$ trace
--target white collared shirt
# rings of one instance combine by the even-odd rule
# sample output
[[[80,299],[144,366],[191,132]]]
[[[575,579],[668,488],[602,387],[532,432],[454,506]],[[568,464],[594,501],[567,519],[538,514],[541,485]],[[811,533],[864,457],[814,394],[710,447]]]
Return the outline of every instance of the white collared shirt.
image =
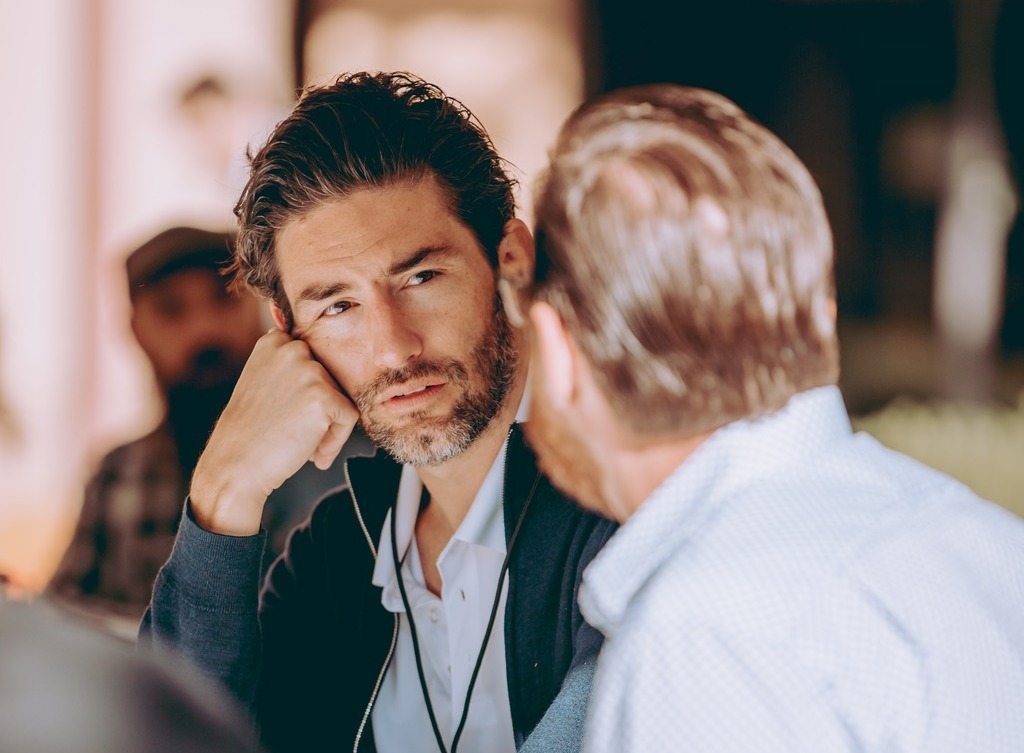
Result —
[[[423,485],[413,466],[403,467],[397,498],[396,536],[404,583],[415,622],[425,679],[442,739],[449,750],[463,711],[467,689],[485,632],[506,551],[502,501],[507,439],[497,456],[462,523],[438,557],[437,565],[443,583],[440,599],[427,589],[414,533]],[[379,753],[405,753],[437,750],[417,671],[408,619],[401,618],[394,656],[383,681],[371,716],[376,747]],[[474,687],[468,716],[458,750],[516,753],[508,692],[505,656],[504,617],[508,583],[506,578],[482,665]],[[405,613],[393,565],[389,511],[382,528],[372,583],[382,588],[382,604],[390,613]],[[528,399],[525,395],[516,421],[524,420]]]
[[[585,571],[578,601],[585,618],[605,636],[588,712],[584,749],[589,753],[631,753],[641,751],[715,751],[719,753],[830,753],[883,750],[892,753],[1012,753],[1024,747],[1024,523],[1007,511],[980,500],[963,485],[883,446],[864,434],[853,434],[838,388],[823,387],[794,396],[785,408],[762,419],[736,422],[715,433],[671,474],[620,528]]]

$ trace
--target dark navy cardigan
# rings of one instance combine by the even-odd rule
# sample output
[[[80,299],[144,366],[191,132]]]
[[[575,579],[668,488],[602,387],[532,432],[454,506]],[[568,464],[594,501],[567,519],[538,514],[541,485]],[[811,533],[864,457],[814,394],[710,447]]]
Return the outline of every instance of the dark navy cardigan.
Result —
[[[222,681],[253,712],[265,743],[271,751],[354,751],[357,739],[359,753],[375,750],[369,709],[391,649],[396,617],[381,606],[381,589],[371,584],[375,549],[386,514],[396,497],[401,467],[382,452],[371,458],[351,458],[346,462],[350,488],[327,495],[290,537],[286,551],[273,565],[260,592],[259,571],[264,536],[233,537],[207,533],[195,524],[187,507],[172,555],[160,573],[140,631],[140,646],[176,650]],[[612,522],[584,512],[541,478],[510,559],[505,624],[507,680],[516,746],[522,753],[580,750],[587,700],[602,636],[582,619],[576,598],[582,572],[615,529]],[[504,517],[507,542],[538,473],[535,458],[518,427],[512,428],[505,467]],[[435,741],[425,739],[422,750],[433,750]]]

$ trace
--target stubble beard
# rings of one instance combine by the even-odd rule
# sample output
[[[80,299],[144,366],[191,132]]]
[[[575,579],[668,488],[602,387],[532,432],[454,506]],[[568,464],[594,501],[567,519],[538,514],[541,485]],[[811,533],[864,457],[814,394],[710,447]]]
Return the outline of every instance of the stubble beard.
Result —
[[[412,362],[400,368],[383,373],[355,396],[364,431],[372,441],[399,462],[416,466],[440,464],[461,454],[483,433],[506,403],[516,376],[518,355],[505,312],[497,305],[490,321],[466,363],[453,358]],[[372,411],[380,395],[396,384],[424,378],[436,378],[438,383],[444,382],[461,393],[461,397],[446,415],[438,417],[430,415],[428,411],[417,411],[405,417],[399,426],[372,419]]]

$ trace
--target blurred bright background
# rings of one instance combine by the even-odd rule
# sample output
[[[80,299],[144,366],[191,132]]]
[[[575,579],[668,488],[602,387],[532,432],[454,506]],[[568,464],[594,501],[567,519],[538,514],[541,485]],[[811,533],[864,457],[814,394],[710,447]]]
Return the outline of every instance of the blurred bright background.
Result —
[[[1021,0],[728,0],[667,4],[650,0],[178,0],[1,0],[0,7],[3,197],[0,285],[0,500],[9,534],[65,509],[70,527],[87,477],[105,451],[152,428],[161,413],[150,373],[130,334],[122,260],[136,243],[174,223],[227,226],[245,174],[244,154],[288,111],[300,86],[355,69],[406,69],[433,80],[476,112],[516,170],[524,219],[531,220],[530,187],[560,122],[585,95],[637,82],[672,81],[717,89],[780,134],[807,163],[821,185],[835,230],[844,396],[859,428],[960,478],[999,503],[1024,514],[1024,255],[1018,198],[1021,139]],[[1,556],[16,556],[17,537],[5,536]]]

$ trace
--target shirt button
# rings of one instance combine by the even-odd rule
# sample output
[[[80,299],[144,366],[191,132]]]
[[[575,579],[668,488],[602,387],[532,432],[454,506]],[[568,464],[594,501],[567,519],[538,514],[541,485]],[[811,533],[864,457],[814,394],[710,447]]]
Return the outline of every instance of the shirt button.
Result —
[[[440,617],[440,612],[436,606],[430,608],[429,615],[430,620],[435,623],[439,621]]]

